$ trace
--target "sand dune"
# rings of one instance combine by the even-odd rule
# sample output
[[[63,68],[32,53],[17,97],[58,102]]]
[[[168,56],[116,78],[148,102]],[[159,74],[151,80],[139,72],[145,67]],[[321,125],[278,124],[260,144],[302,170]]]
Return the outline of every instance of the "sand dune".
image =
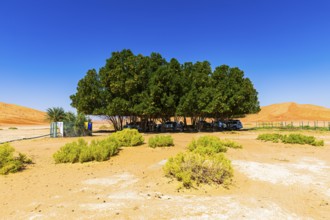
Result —
[[[314,105],[304,104],[299,104],[292,102],[285,103],[275,104],[267,106],[261,107],[261,111],[257,114],[248,115],[241,120],[244,122],[265,122],[288,121],[330,121],[330,109],[323,107]]]
[[[299,104],[292,102],[285,103],[275,104],[272,105],[261,107],[261,111],[257,114],[248,115],[244,118],[241,119],[244,123],[249,122],[265,122],[288,121],[330,121],[330,109],[323,107],[314,105],[304,104]],[[46,113],[44,112],[33,109],[12,104],[8,104],[0,102],[0,125],[6,125],[10,124],[21,125],[36,125],[47,124],[45,117]]]
[[[13,124],[14,125],[37,125],[46,124],[49,123],[45,121],[45,117],[46,113],[44,112],[29,108],[17,105],[0,102],[0,124],[3,125]]]

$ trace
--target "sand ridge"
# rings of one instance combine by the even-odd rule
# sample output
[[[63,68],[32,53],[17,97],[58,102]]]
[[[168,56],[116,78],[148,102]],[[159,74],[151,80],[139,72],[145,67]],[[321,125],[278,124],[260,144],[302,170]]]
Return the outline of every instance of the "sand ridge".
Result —
[[[47,124],[48,123],[45,119],[46,115],[46,113],[41,111],[30,108],[17,105],[0,102],[0,125],[35,125]]]
[[[323,107],[314,105],[306,104],[298,104],[294,102],[289,102],[285,103],[273,104],[272,105],[261,107],[260,113],[248,115],[241,119],[243,123],[254,122],[265,122],[288,121],[330,121],[330,109]],[[36,125],[49,124],[45,121],[46,113],[41,111],[17,105],[0,102],[0,125]]]
[[[288,121],[330,121],[330,109],[323,107],[314,105],[306,104],[298,104],[294,102],[288,102],[286,103],[273,104],[271,105],[262,107],[260,112],[256,114],[247,115],[246,117],[241,119],[244,122],[265,122]]]

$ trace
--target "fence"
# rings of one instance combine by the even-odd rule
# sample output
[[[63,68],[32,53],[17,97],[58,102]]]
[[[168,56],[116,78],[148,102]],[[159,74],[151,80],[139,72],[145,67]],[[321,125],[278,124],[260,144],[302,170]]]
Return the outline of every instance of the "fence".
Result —
[[[300,129],[313,130],[311,129],[320,130],[330,130],[330,122],[328,121],[282,121],[280,122],[255,122],[253,123],[255,128],[268,128],[295,129]]]
[[[92,123],[90,122],[86,122],[82,124],[78,124],[71,122],[52,122],[50,128],[50,137],[60,137],[58,136],[67,137],[71,137],[88,136],[92,135]],[[61,125],[62,127],[62,128],[60,127]],[[63,124],[58,124],[61,123]]]

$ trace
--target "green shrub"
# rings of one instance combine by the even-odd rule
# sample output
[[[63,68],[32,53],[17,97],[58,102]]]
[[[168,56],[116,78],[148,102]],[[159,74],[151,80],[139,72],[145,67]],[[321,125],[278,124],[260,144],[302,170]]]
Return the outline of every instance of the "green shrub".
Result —
[[[15,127],[10,127],[7,129],[12,130],[17,130],[19,128]]]
[[[239,144],[239,143],[229,140],[221,140],[222,144],[226,147],[229,148],[238,149],[242,149],[242,145]]]
[[[227,150],[227,148],[223,142],[218,138],[214,136],[203,136],[196,140],[194,140],[189,144],[188,149],[193,152],[196,152],[202,154],[208,154],[208,155],[221,152],[226,152]]]
[[[18,156],[14,157],[15,149],[7,143],[5,144],[0,145],[0,174],[4,175],[10,173],[14,173],[19,171],[25,168],[26,164],[28,164],[32,163],[32,160],[28,158],[24,154],[18,153]]]
[[[111,138],[107,138],[107,139],[99,141],[96,141],[92,142],[90,147],[91,149],[94,160],[99,161],[103,161],[107,160],[112,156],[118,154],[119,150],[119,145],[117,141],[115,139]]]
[[[269,141],[276,143],[280,142],[288,144],[306,144],[314,146],[324,146],[324,141],[322,140],[316,140],[316,138],[312,136],[308,136],[300,134],[291,134],[287,135],[275,134],[260,134],[257,138],[258,140]]]
[[[112,137],[118,141],[119,145],[124,147],[129,146],[135,146],[140,145],[144,143],[144,139],[142,135],[135,129],[123,129],[125,130],[115,132],[115,133],[111,135]]]
[[[108,160],[111,156],[116,155],[119,151],[119,144],[113,137],[109,137],[103,140],[96,140],[98,141],[93,140],[90,145],[84,140],[79,138],[77,142],[68,143],[59,149],[53,156],[55,163],[74,163],[78,162],[82,163],[96,160],[97,161],[103,161]]]
[[[183,186],[187,188],[198,186],[201,184],[224,184],[225,186],[230,183],[233,175],[233,169],[229,160],[221,153],[208,155],[206,154],[201,154],[194,152],[188,152],[184,153],[180,153],[174,157],[170,158],[167,162],[163,168],[166,176],[173,177],[182,182]]]
[[[78,139],[78,141],[76,142],[67,143],[56,152],[53,156],[54,160],[55,158],[55,163],[75,163],[79,161],[79,159],[81,151],[86,151],[88,144],[84,139]]]
[[[284,135],[282,138],[282,142],[284,143],[295,144],[306,144],[314,146],[324,146],[324,141],[322,140],[316,140],[316,138],[312,136],[307,136],[300,134],[292,134],[288,135]]]
[[[170,135],[156,135],[156,136],[149,138],[148,145],[148,146],[153,148],[160,147],[165,147],[174,146],[173,139]]]
[[[201,184],[224,184],[225,187],[230,183],[233,175],[233,169],[230,160],[227,159],[222,152],[226,152],[228,147],[235,148],[241,148],[243,147],[239,144],[229,140],[220,140],[219,138],[212,136],[204,136],[191,142],[188,147],[188,152],[179,154],[169,159],[163,168],[166,176],[173,177],[182,182],[183,187],[189,188],[198,186]]]
[[[260,134],[257,138],[257,140],[270,141],[276,143],[277,143],[282,140],[282,136],[284,135],[278,134]]]

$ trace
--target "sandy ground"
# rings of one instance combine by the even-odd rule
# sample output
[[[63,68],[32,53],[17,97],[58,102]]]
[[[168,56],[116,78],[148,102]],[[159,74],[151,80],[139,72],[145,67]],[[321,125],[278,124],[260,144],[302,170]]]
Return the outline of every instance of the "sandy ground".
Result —
[[[25,153],[32,158],[35,163],[22,172],[5,176],[0,176],[0,219],[330,219],[330,132],[303,132],[325,140],[326,147],[319,148],[308,146],[288,145],[262,142],[255,140],[259,133],[266,133],[261,131],[241,131],[212,133],[216,137],[232,139],[242,144],[244,149],[230,149],[226,154],[231,159],[235,171],[232,185],[228,190],[221,187],[207,186],[197,189],[178,191],[178,183],[164,176],[162,169],[163,165],[169,157],[186,150],[187,145],[192,139],[207,133],[172,134],[175,143],[175,147],[152,149],[145,144],[139,147],[125,148],[116,156],[105,162],[93,162],[81,164],[54,164],[52,156],[62,145],[77,139],[73,138],[61,138],[55,139],[47,138],[20,141],[11,143],[18,151]],[[88,140],[105,138],[101,136],[87,137]],[[145,134],[146,143],[153,134]],[[8,131],[0,129],[0,134]],[[19,128],[16,132],[23,131]]]
[[[25,139],[43,136],[51,134],[50,133],[50,126],[48,125],[32,125],[28,126],[20,125],[2,125],[4,126],[0,126],[0,143],[16,140]],[[16,128],[17,129],[12,129],[12,128]]]

